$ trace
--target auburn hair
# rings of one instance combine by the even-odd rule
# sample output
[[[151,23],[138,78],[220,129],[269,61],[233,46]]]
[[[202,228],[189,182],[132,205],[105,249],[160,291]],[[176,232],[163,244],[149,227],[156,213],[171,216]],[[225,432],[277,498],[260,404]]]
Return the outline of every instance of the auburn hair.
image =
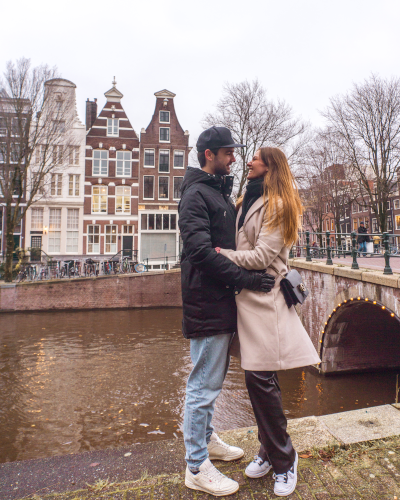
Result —
[[[300,217],[303,213],[303,209],[295,179],[290,169],[286,156],[280,149],[272,147],[261,147],[258,152],[263,163],[268,167],[268,171],[264,177],[263,190],[264,206],[266,207],[265,220],[265,225],[269,231],[281,226],[283,230],[284,244],[289,247],[296,243],[298,236],[298,232],[300,225]],[[237,209],[241,206],[244,197],[240,197],[237,201]]]

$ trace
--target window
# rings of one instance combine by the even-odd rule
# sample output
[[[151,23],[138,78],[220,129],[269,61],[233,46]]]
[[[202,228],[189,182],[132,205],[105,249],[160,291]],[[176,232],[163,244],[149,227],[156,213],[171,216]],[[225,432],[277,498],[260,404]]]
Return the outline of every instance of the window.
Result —
[[[180,199],[181,186],[182,186],[183,181],[183,177],[174,177],[173,182],[173,198],[176,199]]]
[[[69,177],[69,185],[68,192],[69,196],[79,196],[79,187],[80,175],[78,174],[70,174]]]
[[[43,145],[38,145],[35,151],[35,163],[39,165],[43,165],[46,163],[48,152],[45,145],[41,144]]]
[[[378,227],[377,220],[378,219],[374,218],[372,220],[372,232],[374,233],[378,232]]]
[[[107,176],[108,174],[108,151],[100,150],[94,150],[93,155],[93,170],[92,175],[95,176]]]
[[[352,207],[352,211],[353,213],[357,213],[358,211],[358,204],[355,202],[353,202]]]
[[[39,250],[42,246],[42,236],[32,236],[31,239],[31,247],[36,249],[39,248]],[[31,254],[31,259],[32,257],[32,252]]]
[[[89,225],[88,228],[88,253],[99,253],[100,251],[100,243],[99,226],[97,225]]]
[[[7,134],[7,123],[6,118],[2,117],[0,117],[0,136],[6,136]]]
[[[51,195],[54,196],[61,196],[62,194],[62,174],[52,174],[51,179]]]
[[[69,149],[69,163],[72,165],[79,165],[79,154],[80,150],[79,146],[70,146]]]
[[[65,121],[59,120],[53,120],[52,124],[53,128],[53,133],[57,134],[61,134],[64,133],[65,129]]]
[[[107,136],[119,136],[119,120],[114,118],[108,118],[107,121]]]
[[[130,214],[131,210],[131,188],[128,186],[116,186],[116,213],[126,213]]]
[[[334,221],[335,220],[331,219],[331,232],[334,232]]]
[[[176,230],[176,214],[163,213],[151,214],[141,214],[141,230],[157,230],[161,231]]]
[[[117,154],[116,171],[116,175],[119,176],[125,176],[130,177],[131,175],[131,152],[129,151],[118,151]]]
[[[61,234],[61,209],[49,209],[49,239],[48,248],[49,252],[60,252]]]
[[[67,231],[66,248],[66,252],[78,252],[79,228],[79,209],[67,209]]]
[[[159,157],[159,172],[169,172],[169,157],[170,151],[168,150],[160,150]]]
[[[92,186],[92,213],[107,213],[107,195],[108,189],[104,186]]]
[[[146,199],[154,199],[154,176],[144,176],[143,179],[144,179],[143,184],[143,198]]]
[[[387,229],[388,231],[392,231],[393,229],[392,218],[393,217],[389,216],[387,218]]]
[[[397,215],[395,216],[396,230],[399,230],[400,228],[400,215]]]
[[[160,123],[170,123],[170,112],[168,111],[160,111],[160,115],[159,119]]]
[[[170,142],[170,128],[164,127],[160,127],[159,132],[160,142]]]
[[[169,177],[159,177],[159,187],[158,198],[161,199],[169,199]]]
[[[396,210],[400,209],[400,201],[399,199],[395,199],[393,203],[394,203],[394,209]]]
[[[390,200],[388,200],[387,203],[387,209],[390,210]]]
[[[174,151],[174,168],[184,168],[184,151]]]
[[[354,218],[356,219],[353,219],[353,231],[357,232],[358,226],[358,219]]]
[[[123,234],[133,234],[133,226],[131,225],[124,225],[123,228]]]
[[[32,208],[31,217],[31,229],[34,230],[43,230],[43,208]]]
[[[105,243],[105,253],[116,253],[117,251],[117,226],[115,225],[106,226]]]
[[[53,146],[53,150],[52,161],[54,165],[61,165],[63,162],[63,146],[61,145],[56,145],[58,146]]]
[[[155,165],[155,153],[154,149],[145,149],[144,152],[144,166],[147,167],[154,167]]]

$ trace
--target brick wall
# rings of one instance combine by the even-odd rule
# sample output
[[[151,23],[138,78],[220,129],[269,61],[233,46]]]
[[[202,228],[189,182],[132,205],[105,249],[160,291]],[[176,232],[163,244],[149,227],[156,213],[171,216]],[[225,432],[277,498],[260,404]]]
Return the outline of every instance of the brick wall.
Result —
[[[181,274],[179,269],[175,270],[154,272],[142,274],[111,276],[103,276],[95,278],[83,278],[68,280],[55,280],[44,282],[23,283],[12,285],[1,285],[0,290],[0,312],[53,310],[72,309],[102,309],[125,308],[158,307],[181,307]]]

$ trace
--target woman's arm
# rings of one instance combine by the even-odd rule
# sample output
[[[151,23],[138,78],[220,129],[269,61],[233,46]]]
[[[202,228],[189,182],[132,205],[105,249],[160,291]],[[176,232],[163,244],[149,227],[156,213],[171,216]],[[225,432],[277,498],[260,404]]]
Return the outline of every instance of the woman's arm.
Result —
[[[270,231],[263,227],[258,238],[254,250],[243,250],[235,251],[220,248],[220,253],[228,258],[235,263],[235,264],[248,270],[264,270],[271,264],[280,253],[284,245],[283,235],[280,227]]]

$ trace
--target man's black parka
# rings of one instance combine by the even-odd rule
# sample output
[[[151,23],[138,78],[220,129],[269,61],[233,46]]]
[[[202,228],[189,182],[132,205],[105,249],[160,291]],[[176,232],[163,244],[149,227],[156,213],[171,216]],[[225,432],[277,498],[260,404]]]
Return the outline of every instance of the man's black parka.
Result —
[[[179,208],[179,226],[183,243],[181,262],[182,296],[183,304],[183,333],[186,338],[202,337],[235,332],[237,328],[237,315],[234,291],[235,286],[246,288],[261,277],[239,267],[223,256],[215,251],[215,247],[235,249],[236,212],[230,197],[232,188],[231,178],[211,175],[198,168],[188,167],[182,186]]]

